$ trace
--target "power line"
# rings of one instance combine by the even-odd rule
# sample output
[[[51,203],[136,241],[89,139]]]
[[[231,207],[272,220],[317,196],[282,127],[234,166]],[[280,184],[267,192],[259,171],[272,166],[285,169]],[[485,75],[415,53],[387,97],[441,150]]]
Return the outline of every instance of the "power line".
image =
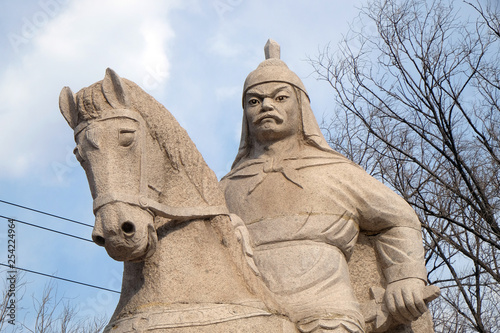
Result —
[[[35,212],[53,217],[64,220],[74,223],[93,228],[93,226],[92,225],[81,222],[63,217],[53,214],[38,210],[24,206],[6,201],[2,200],[0,200],[0,202],[10,205],[14,206]]]
[[[89,239],[77,236],[52,229],[44,227],[34,224],[16,219],[0,215],[0,218],[3,218],[7,220],[13,220],[22,224],[23,224],[34,227],[44,230],[56,233],[70,237],[93,243],[93,241]]]
[[[9,265],[2,263],[0,263],[1,266],[4,266],[13,269],[15,269],[35,274],[64,281],[81,285],[94,288],[103,290],[120,294],[120,292],[115,290],[110,289],[89,284],[73,280],[63,278],[53,275],[51,275],[35,271],[22,268],[18,267],[12,267]]]

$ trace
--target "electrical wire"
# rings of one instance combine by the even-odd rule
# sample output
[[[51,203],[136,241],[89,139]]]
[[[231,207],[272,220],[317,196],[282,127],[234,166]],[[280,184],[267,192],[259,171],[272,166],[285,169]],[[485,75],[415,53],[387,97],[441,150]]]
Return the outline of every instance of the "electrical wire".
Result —
[[[115,290],[110,289],[85,283],[52,275],[39,272],[19,267],[13,267],[4,263],[0,263],[0,265],[13,269],[21,270],[22,271],[47,277],[64,281],[102,290],[106,291],[120,294],[120,292]],[[40,226],[35,224],[4,216],[0,214],[0,218],[3,218],[7,220],[11,220],[30,226],[44,230],[52,232],[66,236],[89,242],[94,242],[92,240],[84,238],[52,229]],[[89,227],[94,227],[91,225],[87,224],[74,220],[66,218],[56,215],[45,212],[20,205],[2,200],[0,202],[46,215],[64,220]]]
[[[22,224],[23,224],[34,227],[44,230],[56,233],[70,237],[85,241],[90,242],[92,243],[93,241],[89,239],[77,236],[52,229],[44,227],[34,224],[16,219],[0,215],[0,218],[3,218],[7,220],[13,220]]]
[[[89,284],[77,281],[59,277],[54,275],[51,275],[31,270],[18,267],[13,267],[9,265],[2,263],[0,263],[1,266],[3,266],[7,267],[11,269],[15,269],[23,271],[30,273],[37,274],[43,276],[60,280],[67,282],[73,283],[102,290],[120,294],[120,292],[118,291],[102,287]]]
[[[14,206],[28,210],[53,217],[64,220],[74,223],[93,228],[93,226],[92,225],[81,222],[63,217],[53,214],[38,210],[24,206],[10,202],[2,200],[0,200],[0,202],[6,204]]]

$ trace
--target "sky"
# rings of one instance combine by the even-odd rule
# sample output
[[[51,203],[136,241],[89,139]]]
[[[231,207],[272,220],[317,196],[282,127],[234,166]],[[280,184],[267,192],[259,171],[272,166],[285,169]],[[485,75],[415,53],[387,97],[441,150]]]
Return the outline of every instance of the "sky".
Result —
[[[85,174],[72,153],[74,146],[73,132],[59,112],[58,99],[61,89],[67,85],[75,92],[103,79],[107,67],[114,69],[120,76],[134,81],[166,107],[187,131],[208,164],[220,179],[229,171],[239,144],[242,118],[241,95],[244,79],[264,58],[263,47],[269,37],[281,44],[281,57],[302,79],[311,98],[311,104],[318,121],[335,110],[334,97],[328,83],[317,80],[308,59],[317,57],[328,44],[333,51],[366,0],[299,1],[229,0],[27,0],[23,1],[1,0],[0,8],[0,200],[24,206],[93,225],[92,201]],[[110,259],[104,249],[89,242],[18,223],[15,227],[16,239],[16,265],[23,268],[114,290],[120,290],[122,263]],[[16,320],[30,326],[33,321],[33,298],[39,298],[44,287],[51,286],[60,298],[76,306],[81,316],[111,315],[118,300],[118,294],[30,273],[24,273],[25,286],[18,291]],[[0,202],[0,215],[89,239],[92,228],[41,214]],[[6,263],[8,252],[8,225],[6,219],[0,218],[0,263]],[[0,276],[0,287],[7,280],[4,271]]]

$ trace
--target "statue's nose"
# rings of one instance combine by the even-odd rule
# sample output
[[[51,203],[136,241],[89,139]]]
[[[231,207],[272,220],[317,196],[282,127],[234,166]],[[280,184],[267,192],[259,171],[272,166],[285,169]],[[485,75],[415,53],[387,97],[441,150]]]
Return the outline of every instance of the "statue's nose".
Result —
[[[269,111],[273,109],[274,107],[272,103],[273,103],[273,100],[270,98],[264,98],[262,101],[262,110],[265,111]]]
[[[105,246],[105,239],[102,235],[102,234],[95,232],[95,229],[92,233],[92,240],[99,246]]]
[[[103,225],[99,214],[96,219],[92,234],[92,239],[97,245],[101,246],[105,246],[106,239],[105,238],[105,234],[103,229]],[[136,232],[136,224],[130,221],[126,221],[121,224],[120,228],[124,236],[128,238],[134,236]]]
[[[99,217],[96,217],[95,224],[92,233],[92,239],[97,245],[101,246],[105,246],[105,241],[104,232],[102,226],[102,224]]]
[[[121,229],[124,235],[128,237],[132,237],[135,233],[136,232],[136,228],[134,223],[130,221],[126,221],[121,224]]]

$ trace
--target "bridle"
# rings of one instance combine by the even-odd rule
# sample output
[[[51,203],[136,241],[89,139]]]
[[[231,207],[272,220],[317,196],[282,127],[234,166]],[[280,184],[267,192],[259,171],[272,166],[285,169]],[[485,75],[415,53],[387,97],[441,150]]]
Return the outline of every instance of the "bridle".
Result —
[[[159,216],[179,221],[186,221],[196,219],[213,217],[219,215],[230,215],[226,206],[207,206],[185,207],[175,207],[164,204],[152,199],[147,196],[147,187],[148,189],[146,163],[147,159],[146,142],[146,135],[148,130],[144,120],[137,112],[126,109],[112,109],[107,111],[101,118],[83,122],[77,125],[74,129],[75,142],[78,134],[89,126],[90,123],[103,121],[114,118],[128,118],[136,121],[140,124],[139,137],[139,141],[141,149],[139,194],[134,193],[120,192],[105,193],[98,196],[93,200],[93,210],[95,215],[101,207],[111,203],[121,202],[136,206],[148,211],[154,216]]]

